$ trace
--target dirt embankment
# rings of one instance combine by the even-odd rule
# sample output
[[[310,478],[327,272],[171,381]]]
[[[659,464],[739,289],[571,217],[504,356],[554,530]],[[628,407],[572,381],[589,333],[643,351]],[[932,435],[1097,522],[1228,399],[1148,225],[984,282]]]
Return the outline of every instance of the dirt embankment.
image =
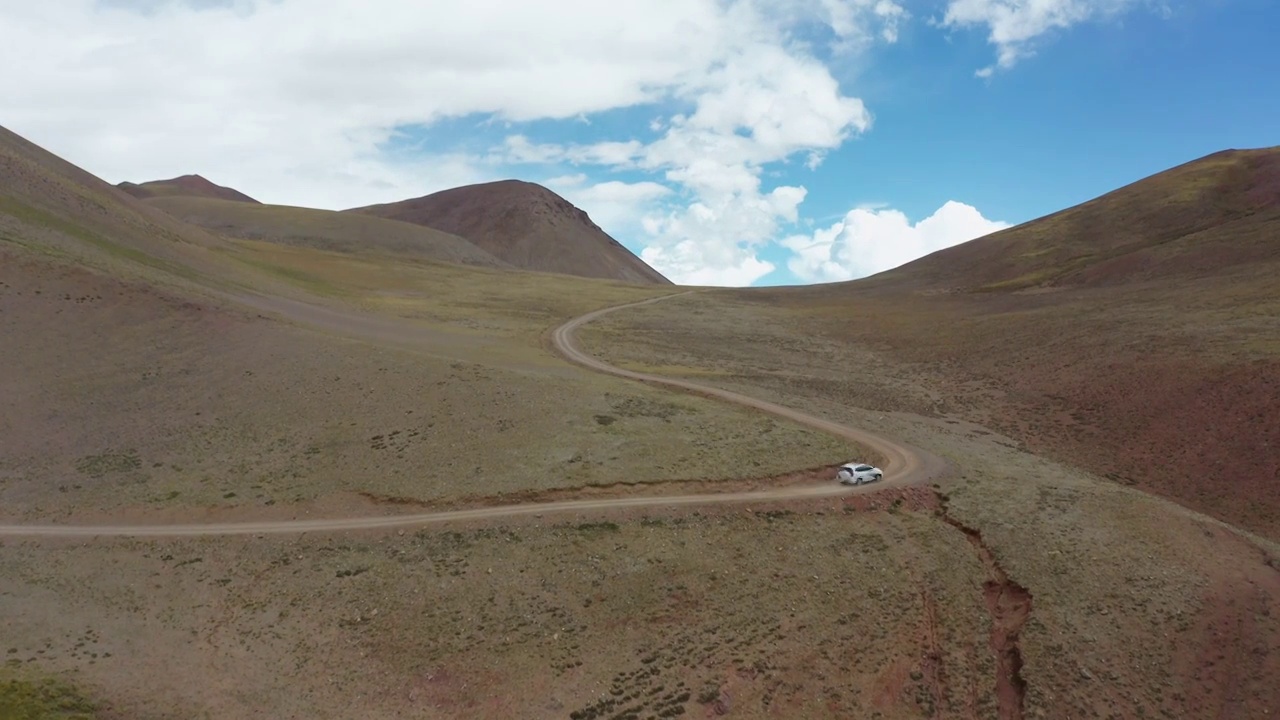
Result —
[[[983,583],[984,599],[991,618],[990,647],[998,662],[997,683],[995,690],[1000,720],[1023,720],[1025,711],[1026,682],[1022,675],[1023,659],[1018,636],[1032,612],[1032,595],[1027,589],[1010,578],[983,539],[980,531],[959,521],[947,511],[946,503],[942,500],[939,507],[939,514],[943,520],[963,533],[980,558],[988,576]]]

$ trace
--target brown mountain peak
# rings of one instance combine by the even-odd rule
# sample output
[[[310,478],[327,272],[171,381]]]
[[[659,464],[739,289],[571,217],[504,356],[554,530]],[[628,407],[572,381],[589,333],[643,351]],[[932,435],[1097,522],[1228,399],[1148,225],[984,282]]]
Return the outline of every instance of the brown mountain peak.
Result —
[[[671,284],[668,280],[600,228],[586,213],[555,192],[541,185],[516,179],[505,179],[459,187],[404,201],[348,210],[422,225],[463,237],[508,263],[526,269],[647,284]]]
[[[218,185],[198,174],[188,174],[168,179],[141,183],[121,182],[118,187],[131,195],[143,199],[155,197],[181,196],[188,197],[202,197],[253,203],[259,203],[255,199],[232,188]]]

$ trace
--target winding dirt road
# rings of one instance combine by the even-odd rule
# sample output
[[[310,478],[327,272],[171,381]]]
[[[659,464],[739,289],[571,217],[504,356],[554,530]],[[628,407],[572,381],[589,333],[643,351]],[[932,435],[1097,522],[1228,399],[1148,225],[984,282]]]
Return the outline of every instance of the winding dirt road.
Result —
[[[852,488],[831,481],[820,485],[781,487],[777,489],[685,495],[575,500],[520,504],[458,510],[367,517],[171,525],[0,525],[0,536],[77,537],[208,536],[332,532],[413,527],[451,522],[578,511],[773,501],[838,496],[924,482],[941,474],[947,467],[942,458],[883,437],[745,395],[683,380],[640,373],[612,366],[581,351],[573,335],[578,327],[608,313],[686,295],[695,290],[593,311],[556,328],[551,335],[553,347],[569,361],[595,371],[714,398],[763,411],[851,441],[880,453],[884,458],[885,479],[867,486]],[[313,314],[294,314],[285,309],[281,313],[306,324]],[[358,336],[366,322],[343,323]],[[339,311],[325,310],[330,316]],[[386,323],[375,323],[376,330]],[[375,340],[384,333],[373,333]]]

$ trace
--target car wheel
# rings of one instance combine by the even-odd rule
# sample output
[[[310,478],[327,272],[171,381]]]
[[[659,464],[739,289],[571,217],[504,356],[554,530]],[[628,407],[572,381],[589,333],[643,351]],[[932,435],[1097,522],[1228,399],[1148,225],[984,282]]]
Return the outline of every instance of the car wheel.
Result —
[[[860,486],[863,482],[861,477],[859,476],[858,476],[854,478],[854,485],[856,486]]]
[[[882,475],[881,474],[876,474],[874,477],[875,482],[876,481],[880,481],[882,479]]]

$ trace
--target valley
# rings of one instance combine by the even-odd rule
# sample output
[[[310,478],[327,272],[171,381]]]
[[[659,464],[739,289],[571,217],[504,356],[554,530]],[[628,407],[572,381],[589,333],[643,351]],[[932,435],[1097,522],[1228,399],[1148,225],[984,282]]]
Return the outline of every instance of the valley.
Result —
[[[48,677],[70,685],[95,718],[280,717],[876,717],[880,718],[1259,717],[1280,707],[1280,556],[1273,409],[1278,406],[1274,151],[1213,158],[1046,223],[1015,227],[861,282],[793,288],[710,289],[550,272],[471,244],[464,233],[379,216],[265,206],[204,180],[126,193],[10,134],[0,141],[0,426],[0,614],[6,618],[0,709],[26,702]],[[882,464],[886,480],[850,490],[834,483],[830,469],[853,458]],[[1103,222],[1136,234],[1084,258],[1072,244]],[[1027,259],[996,270],[986,253]],[[1172,218],[1129,215],[1168,205]],[[1190,483],[1196,461],[1215,471]]]

